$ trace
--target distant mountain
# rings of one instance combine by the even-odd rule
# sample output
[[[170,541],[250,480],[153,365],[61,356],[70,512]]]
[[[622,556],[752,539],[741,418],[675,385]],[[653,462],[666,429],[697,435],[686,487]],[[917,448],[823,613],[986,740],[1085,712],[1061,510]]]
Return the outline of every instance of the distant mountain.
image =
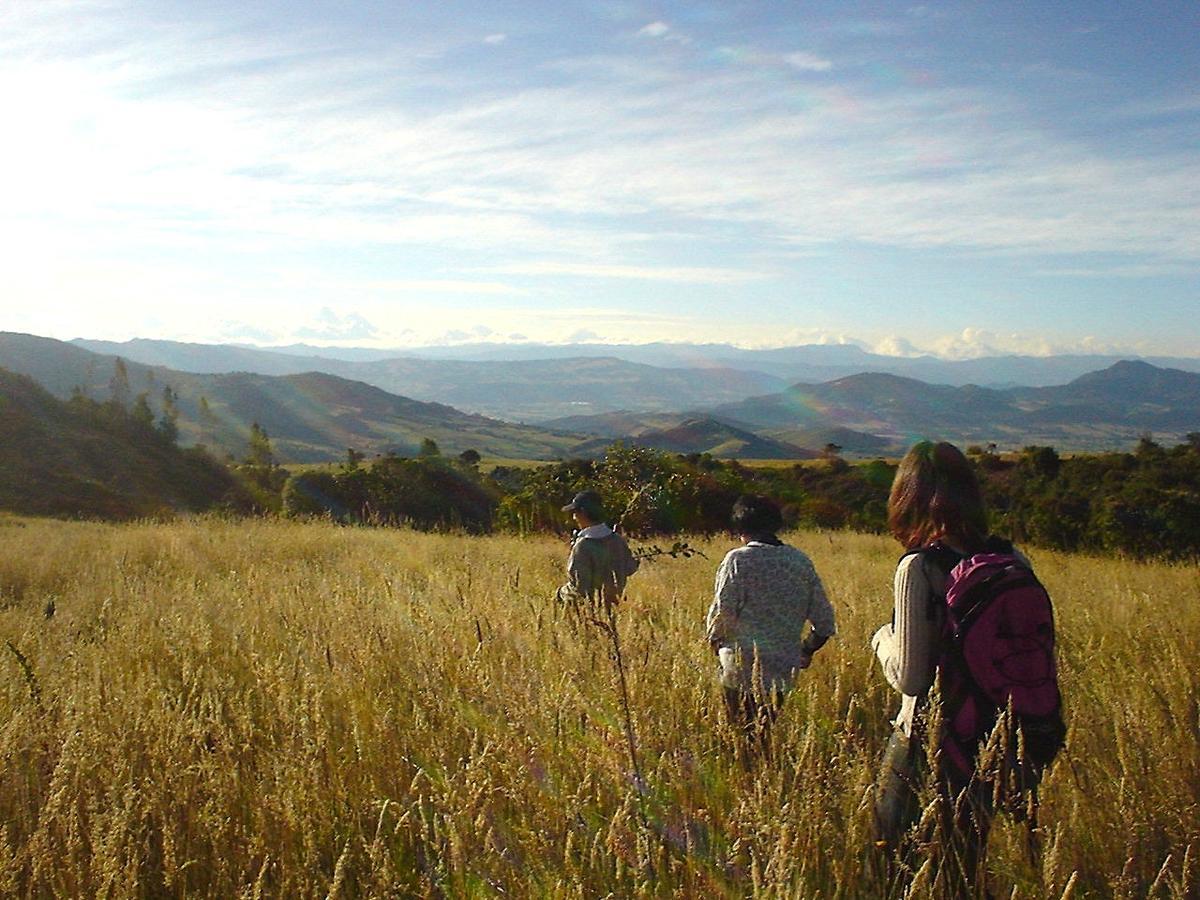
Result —
[[[370,385],[322,373],[269,376],[244,373],[197,374],[121,361],[130,398],[145,393],[156,415],[161,411],[161,393],[168,386],[178,397],[180,444],[198,443],[240,457],[245,455],[250,427],[255,421],[267,431],[280,460],[302,462],[344,458],[348,447],[371,455],[390,451],[412,456],[426,437],[433,439],[444,453],[457,453],[469,448],[486,455],[523,458],[555,458],[570,454],[580,437],[464,413],[443,404],[427,403],[391,394]],[[68,343],[26,335],[0,333],[0,365],[29,375],[62,399],[79,390],[84,396],[103,401],[111,398],[120,357],[95,354]]]
[[[631,444],[676,454],[708,453],[715,457],[741,459],[797,459],[814,457],[818,454],[774,439],[763,437],[710,417],[687,419],[668,428],[643,430],[625,439]],[[576,451],[581,455],[598,454],[611,444],[612,437],[604,437],[579,446]]]
[[[674,427],[686,420],[703,414],[673,413],[642,413],[624,410],[590,415],[574,415],[541,422],[542,427],[589,436],[615,438],[628,438],[650,431],[666,430]]]
[[[1051,444],[1062,449],[1109,449],[1134,443],[1148,429],[1167,440],[1179,440],[1189,431],[1200,430],[1200,374],[1160,368],[1141,361],[1125,361],[1057,387],[996,390],[971,386],[930,385],[911,379],[877,373],[862,374],[817,385],[798,384],[781,393],[715,407],[713,413],[721,418],[737,420],[758,433],[787,434],[793,440],[795,430],[832,422],[849,429],[871,433],[901,446],[920,436],[937,436],[965,443],[980,442],[1019,447],[1033,443]]]
[[[822,383],[865,372],[882,372],[933,383],[960,386],[975,384],[989,387],[1042,386],[1060,385],[1089,372],[1105,368],[1129,356],[1111,355],[1065,355],[1043,356],[1009,354],[964,360],[947,360],[931,356],[899,357],[872,353],[855,344],[822,344],[766,349],[745,349],[726,344],[657,343],[641,344],[612,344],[578,343],[562,345],[546,345],[530,343],[482,343],[407,349],[396,354],[410,357],[481,361],[504,361],[590,357],[612,357],[647,365],[672,368],[725,368],[769,374],[790,382]],[[1158,367],[1200,372],[1200,357],[1149,357],[1144,360]],[[320,354],[369,353],[382,351],[320,350]]]
[[[58,515],[124,519],[173,511],[201,511],[218,505],[249,509],[250,496],[225,466],[203,453],[181,449],[140,423],[87,404],[71,405],[59,400],[30,378],[0,368],[0,509],[35,515]]]
[[[713,366],[694,368],[661,368],[608,356],[482,361],[419,358],[413,355],[373,358],[378,351],[351,354],[355,359],[292,355],[274,350],[139,340],[121,343],[76,340],[76,346],[152,365],[193,373],[249,372],[259,374],[284,375],[318,371],[370,384],[388,392],[513,421],[536,422],[573,414],[592,414],[617,410],[662,411],[736,400],[785,388],[787,381],[771,375]]]
[[[509,420],[535,422],[579,414],[590,415],[615,411],[667,412],[711,406],[778,391],[793,383],[820,384],[858,374],[878,372],[935,384],[1002,388],[1062,385],[1086,373],[1106,368],[1125,358],[1111,355],[997,356],[966,360],[946,360],[930,356],[898,357],[873,354],[854,344],[826,344],[767,349],[744,349],[725,344],[650,343],[646,344],[575,344],[491,343],[404,349],[343,348],[296,345],[266,349],[226,345],[204,345],[138,340],[119,344],[80,340],[79,346],[145,363],[193,372],[249,372],[278,375],[322,371],[365,382],[391,392]],[[1158,367],[1200,372],[1200,358],[1152,357],[1144,360]]]
[[[1200,375],[1173,369],[1162,369],[1141,361],[1122,361],[1104,370],[1086,374],[1064,386],[1012,391],[1028,420],[1039,423],[1054,422],[1078,424],[1099,421],[1138,430],[1179,434],[1200,430]]]

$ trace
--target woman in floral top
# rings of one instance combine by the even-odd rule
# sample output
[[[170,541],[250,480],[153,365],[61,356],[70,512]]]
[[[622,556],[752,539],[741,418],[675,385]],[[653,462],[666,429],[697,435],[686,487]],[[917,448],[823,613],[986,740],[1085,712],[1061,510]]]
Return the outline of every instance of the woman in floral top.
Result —
[[[720,661],[720,677],[731,718],[743,729],[765,741],[765,733],[792,684],[796,672],[809,666],[814,655],[835,632],[835,615],[811,560],[801,551],[780,541],[776,534],[783,522],[778,507],[765,497],[743,496],[735,503],[731,523],[733,530],[742,537],[743,545],[728,552],[716,574],[714,597],[706,619],[708,641]],[[812,624],[806,638],[803,634],[806,622]]]

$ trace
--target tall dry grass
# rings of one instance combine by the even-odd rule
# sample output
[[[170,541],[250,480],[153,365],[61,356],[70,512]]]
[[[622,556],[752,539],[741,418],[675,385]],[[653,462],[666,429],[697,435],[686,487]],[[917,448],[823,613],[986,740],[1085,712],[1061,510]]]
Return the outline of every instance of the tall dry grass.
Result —
[[[195,522],[117,526],[5,519],[0,524],[0,894],[7,896],[158,897],[489,896],[876,897],[897,894],[871,868],[867,796],[896,702],[870,658],[869,635],[890,612],[888,590],[897,551],[886,539],[838,533],[793,535],[821,571],[839,614],[840,634],[803,676],[777,727],[775,760],[745,772],[719,719],[719,698],[701,628],[715,566],[728,541],[699,542],[709,559],[657,560],[634,578],[619,618],[645,786],[640,795],[631,777],[607,644],[566,617],[552,600],[566,548],[549,538],[463,537],[279,522]],[[1035,553],[1035,563],[1057,602],[1070,748],[1043,784],[1044,852],[1031,863],[1020,827],[1001,823],[992,836],[991,885],[1001,896],[1196,896],[1200,888],[1200,618],[1196,569]]]

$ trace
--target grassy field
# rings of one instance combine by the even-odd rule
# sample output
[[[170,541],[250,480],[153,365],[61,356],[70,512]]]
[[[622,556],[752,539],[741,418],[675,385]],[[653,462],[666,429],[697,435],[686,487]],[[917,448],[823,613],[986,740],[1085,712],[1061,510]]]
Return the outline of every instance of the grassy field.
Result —
[[[450,897],[883,897],[890,891],[870,868],[868,790],[896,704],[870,656],[869,636],[890,613],[889,586],[897,548],[883,538],[838,533],[791,536],[814,559],[838,611],[841,632],[805,674],[779,721],[776,759],[746,772],[733,753],[701,628],[716,564],[729,541],[699,542],[709,558],[655,560],[633,579],[619,615],[645,786],[639,794],[631,777],[611,665],[602,636],[572,623],[552,601],[566,547],[549,538],[460,537],[270,521],[113,525],[0,519],[0,875],[0,896]],[[1070,745],[1043,785],[1044,852],[1035,863],[1026,858],[1021,827],[1000,821],[992,840],[991,882],[1000,897],[1196,897],[1200,889],[1200,576],[1196,569],[1033,553],[1036,564],[1057,602]],[[919,878],[913,896],[931,895]]]

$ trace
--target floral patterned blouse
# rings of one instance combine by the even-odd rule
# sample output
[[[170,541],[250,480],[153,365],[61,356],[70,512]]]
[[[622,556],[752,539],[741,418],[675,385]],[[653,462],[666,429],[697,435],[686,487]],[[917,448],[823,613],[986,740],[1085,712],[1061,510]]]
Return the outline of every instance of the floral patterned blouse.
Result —
[[[754,673],[756,657],[764,688],[785,691],[790,687],[796,670],[803,667],[802,641],[805,622],[811,622],[814,635],[823,641],[835,633],[835,615],[821,581],[808,557],[796,547],[752,541],[729,552],[719,567],[715,578],[714,598],[706,618],[708,642],[717,650],[721,665],[720,679],[725,688],[756,692]]]

